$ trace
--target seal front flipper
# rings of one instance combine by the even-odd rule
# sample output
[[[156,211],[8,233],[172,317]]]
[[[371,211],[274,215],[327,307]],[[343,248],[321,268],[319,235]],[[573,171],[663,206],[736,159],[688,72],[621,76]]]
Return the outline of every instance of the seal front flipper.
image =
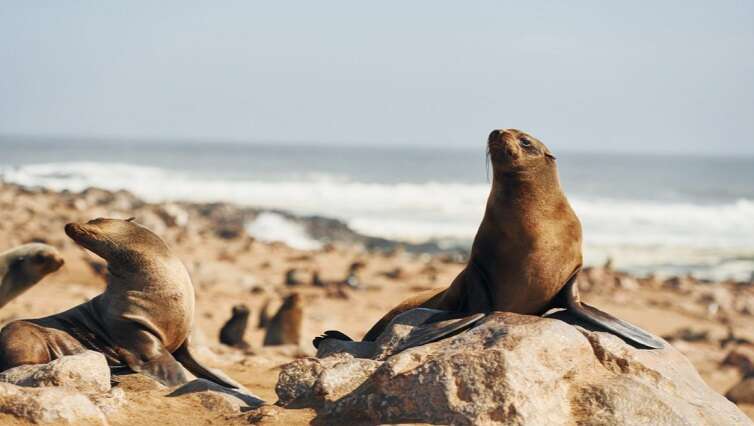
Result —
[[[577,270],[568,281],[557,297],[560,306],[565,307],[569,313],[592,324],[609,331],[628,341],[646,348],[655,349],[662,349],[664,346],[663,342],[638,327],[582,302],[581,302],[576,283]]]
[[[222,378],[199,363],[189,351],[189,339],[187,338],[181,345],[180,347],[173,352],[174,358],[190,372],[199,378],[203,378],[225,387],[236,389],[239,387]]]
[[[396,348],[395,353],[403,351],[410,348],[431,343],[452,335],[471,327],[478,321],[487,315],[483,313],[477,313],[472,315],[460,317],[459,316],[464,314],[453,312],[441,312],[431,317],[427,322],[412,330]]]
[[[131,369],[138,373],[144,374],[158,381],[166,386],[171,387],[187,383],[188,381],[181,366],[178,362],[164,347],[160,346],[157,354],[147,359],[137,354],[124,350],[119,351],[121,355]]]

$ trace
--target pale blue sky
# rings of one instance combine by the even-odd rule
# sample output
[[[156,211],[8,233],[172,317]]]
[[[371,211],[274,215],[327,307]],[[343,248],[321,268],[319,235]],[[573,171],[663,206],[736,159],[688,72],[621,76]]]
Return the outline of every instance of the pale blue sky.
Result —
[[[528,130],[558,149],[754,154],[754,1],[541,1],[537,2],[347,1],[296,2],[94,1],[17,1],[0,1],[0,133],[212,140],[477,147],[492,127],[516,127]]]

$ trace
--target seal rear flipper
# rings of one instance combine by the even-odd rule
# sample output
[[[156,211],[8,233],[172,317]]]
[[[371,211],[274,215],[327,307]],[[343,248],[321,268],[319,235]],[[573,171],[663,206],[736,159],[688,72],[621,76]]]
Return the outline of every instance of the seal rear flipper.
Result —
[[[318,349],[322,341],[329,338],[333,338],[338,340],[349,341],[354,341],[350,337],[339,331],[335,330],[327,330],[320,336],[315,337],[312,341],[313,346]]]
[[[175,352],[174,350],[173,355],[180,364],[197,377],[205,379],[225,387],[237,390],[238,386],[222,378],[199,363],[189,351],[189,342],[187,338]]]
[[[636,326],[589,305],[582,302],[578,303],[578,307],[572,307],[568,310],[578,317],[607,330],[631,342],[650,349],[662,349],[664,346],[663,342]]]
[[[411,331],[408,335],[395,349],[394,354],[413,347],[420,346],[434,342],[450,336],[471,327],[478,321],[487,315],[483,313],[477,313],[473,315],[458,317],[463,314],[452,312],[444,312],[436,314],[432,317],[424,324]]]
[[[643,347],[651,349],[661,349],[665,346],[663,342],[638,327],[587,304],[581,302],[576,283],[576,278],[579,271],[577,270],[571,276],[555,300],[555,306],[564,307],[574,316],[599,327],[605,329],[622,338],[630,342]]]

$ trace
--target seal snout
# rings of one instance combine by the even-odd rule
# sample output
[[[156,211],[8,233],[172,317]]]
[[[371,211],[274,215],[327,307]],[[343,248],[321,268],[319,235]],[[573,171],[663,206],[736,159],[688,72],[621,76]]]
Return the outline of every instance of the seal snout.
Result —
[[[517,159],[520,155],[520,151],[515,138],[508,130],[500,130],[496,129],[491,132],[488,138],[488,149],[492,155],[503,155],[510,159]]]
[[[58,254],[54,253],[50,255],[49,260],[49,267],[52,273],[53,272],[59,270],[65,263],[64,259]]]
[[[89,231],[86,227],[81,225],[77,223],[67,223],[64,229],[67,236],[71,238],[75,242],[79,244],[84,244],[85,242],[93,240],[94,238],[91,231]]]
[[[75,241],[80,234],[80,227],[78,224],[74,223],[69,223],[65,225],[64,229],[67,236],[68,236]]]

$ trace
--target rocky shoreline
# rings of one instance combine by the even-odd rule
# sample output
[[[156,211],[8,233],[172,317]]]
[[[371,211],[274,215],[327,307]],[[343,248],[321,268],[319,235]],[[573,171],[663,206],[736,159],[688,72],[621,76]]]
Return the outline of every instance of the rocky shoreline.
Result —
[[[67,262],[63,268],[0,310],[0,325],[17,318],[42,316],[61,311],[98,294],[103,286],[103,263],[74,244],[63,232],[64,223],[101,217],[135,218],[165,239],[189,268],[197,293],[196,334],[193,339],[204,362],[223,371],[268,403],[260,407],[243,407],[207,390],[168,398],[169,390],[138,375],[121,376],[113,389],[119,402],[101,407],[92,424],[267,424],[305,424],[324,414],[318,407],[293,408],[270,405],[279,399],[278,378],[290,362],[315,355],[310,340],[326,329],[339,329],[357,339],[385,311],[404,298],[420,290],[446,286],[465,264],[462,251],[443,251],[439,245],[421,246],[368,237],[352,231],[342,221],[318,217],[302,217],[283,212],[274,212],[305,227],[310,236],[323,243],[321,250],[297,250],[280,243],[261,242],[249,236],[245,226],[265,210],[241,207],[223,203],[147,203],[125,191],[114,192],[91,188],[78,194],[0,183],[0,251],[28,242],[43,242],[57,247]],[[637,277],[606,267],[585,268],[578,281],[586,301],[665,338],[679,355],[688,359],[714,393],[726,394],[747,415],[754,416],[754,354],[754,285],[749,282],[703,282],[690,277]],[[274,311],[288,293],[298,292],[304,302],[304,319],[299,343],[282,346],[263,346],[264,330],[257,327],[257,316],[268,309]],[[24,416],[23,404],[33,404],[33,394],[45,393],[48,385],[27,388],[4,383],[0,390],[0,401],[17,401],[14,409],[0,409],[0,423],[25,424],[33,419]],[[217,335],[238,302],[249,306],[251,320],[245,336],[251,348],[239,349],[220,344]],[[358,279],[358,286],[342,285],[349,278]],[[531,368],[509,361],[513,370]],[[397,420],[401,416],[373,420]]]

